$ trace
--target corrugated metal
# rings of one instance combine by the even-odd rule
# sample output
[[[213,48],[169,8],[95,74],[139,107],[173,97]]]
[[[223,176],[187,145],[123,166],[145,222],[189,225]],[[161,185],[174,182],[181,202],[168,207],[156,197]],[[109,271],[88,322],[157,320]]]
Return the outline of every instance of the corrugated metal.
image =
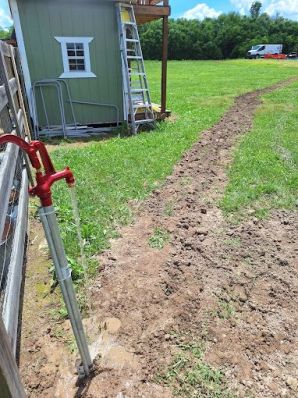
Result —
[[[70,0],[19,0],[18,5],[32,83],[37,80],[57,78],[63,73],[63,67],[60,43],[55,40],[55,36],[74,36],[95,37],[90,46],[91,70],[96,74],[97,78],[85,78],[67,79],[74,100],[116,104],[121,111],[120,120],[122,120],[122,84],[119,43],[115,7],[114,2],[97,0],[74,1]],[[82,123],[115,121],[115,114],[112,110],[107,108],[101,109],[97,107],[85,105],[75,105],[78,122]],[[47,100],[51,124],[60,124],[59,113],[53,89],[48,89]],[[44,119],[43,115],[39,115]]]

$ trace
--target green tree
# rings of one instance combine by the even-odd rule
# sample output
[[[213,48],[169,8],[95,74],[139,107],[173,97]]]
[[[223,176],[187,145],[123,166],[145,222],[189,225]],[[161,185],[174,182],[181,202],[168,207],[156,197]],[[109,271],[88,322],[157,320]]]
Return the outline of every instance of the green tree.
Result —
[[[298,22],[281,17],[270,18],[266,13],[260,13],[262,3],[256,2],[252,4],[255,11],[249,16],[243,16],[236,13],[221,14],[218,18],[207,18],[203,20],[170,19],[169,24],[169,59],[183,60],[184,59],[216,59],[237,58],[244,57],[247,52],[253,45],[271,43],[279,43],[283,44],[284,52],[288,53],[292,51],[297,51],[298,45]],[[147,59],[153,59],[160,60],[162,53],[162,25],[161,21],[155,21],[139,27],[144,57]]]
[[[256,2],[253,2],[250,8],[250,14],[252,18],[257,18],[259,17],[262,6],[262,3],[258,1],[254,1]]]
[[[10,27],[6,29],[2,27],[0,27],[0,38],[1,40],[5,39],[9,39],[11,36],[13,30],[13,26]]]

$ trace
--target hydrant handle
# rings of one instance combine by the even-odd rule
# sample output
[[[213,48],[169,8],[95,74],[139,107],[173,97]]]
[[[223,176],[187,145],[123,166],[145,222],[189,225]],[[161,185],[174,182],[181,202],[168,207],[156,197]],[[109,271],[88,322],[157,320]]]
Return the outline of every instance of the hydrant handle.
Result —
[[[0,145],[11,143],[20,147],[28,156],[33,168],[36,170],[36,185],[29,189],[30,194],[39,197],[43,207],[52,205],[52,198],[51,187],[57,180],[65,179],[67,184],[72,187],[75,183],[75,180],[72,172],[68,167],[61,171],[56,172],[50,157],[44,143],[37,141],[33,141],[29,143],[20,137],[10,134],[6,134],[1,136],[0,137]]]

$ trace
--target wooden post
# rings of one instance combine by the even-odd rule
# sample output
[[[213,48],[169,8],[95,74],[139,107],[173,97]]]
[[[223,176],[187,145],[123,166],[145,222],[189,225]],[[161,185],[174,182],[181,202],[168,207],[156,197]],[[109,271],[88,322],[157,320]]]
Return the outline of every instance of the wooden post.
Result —
[[[10,46],[11,61],[15,78],[17,83],[18,95],[20,106],[22,110],[24,117],[23,121],[24,121],[25,134],[29,139],[30,142],[31,140],[31,133],[28,122],[27,117],[26,110],[23,97],[22,89],[21,85],[18,71],[15,58],[16,56],[16,51],[14,47]]]
[[[167,101],[167,70],[168,48],[168,37],[169,33],[168,22],[168,16],[164,16],[166,17],[163,17],[163,34],[162,55],[162,67],[161,88],[161,114],[163,118],[165,116]],[[165,0],[163,5],[167,6],[168,4],[168,0]]]
[[[18,368],[10,346],[8,337],[1,316],[0,318],[0,394],[1,398],[25,398],[26,396],[20,377]]]
[[[11,79],[9,78],[8,71],[6,66],[5,57],[11,58],[10,46],[4,42],[0,42],[0,49],[1,47],[0,56],[0,68],[1,78],[3,79],[3,83],[5,87],[8,100],[9,107],[12,115],[12,118],[15,124],[15,129],[18,136],[22,137],[23,133],[19,126],[18,119],[18,113],[16,104],[14,100],[14,96],[17,91],[17,85],[15,77]]]

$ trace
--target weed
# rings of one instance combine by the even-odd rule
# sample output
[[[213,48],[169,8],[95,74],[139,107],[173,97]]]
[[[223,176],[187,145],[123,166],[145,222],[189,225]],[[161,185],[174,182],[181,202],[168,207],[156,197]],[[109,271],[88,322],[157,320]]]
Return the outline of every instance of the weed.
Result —
[[[219,306],[217,313],[218,317],[222,319],[229,319],[235,315],[235,309],[234,305],[230,302],[225,301],[220,299]]]
[[[182,398],[200,398],[204,397],[213,398],[232,398],[233,395],[226,386],[223,373],[220,371],[215,369],[205,362],[203,358],[204,354],[201,344],[196,343],[191,343],[189,344],[179,345],[179,351],[168,368],[167,371],[160,375],[158,379],[160,383],[162,383],[172,388],[175,396]]]
[[[159,249],[161,250],[169,240],[170,238],[170,236],[167,230],[158,227],[156,228],[155,229],[153,235],[149,238],[148,242],[150,247],[153,248]]]
[[[67,345],[66,343],[68,350],[72,353],[76,353],[76,354],[78,353],[78,349],[77,344],[74,338],[70,338],[72,339],[67,340]]]
[[[50,311],[50,315],[53,321],[58,322],[59,322],[68,318],[68,315],[67,310],[63,301],[62,298],[61,298],[59,307],[52,308]]]
[[[51,337],[53,337],[59,340],[62,340],[62,342],[65,338],[65,332],[62,327],[61,324],[55,324],[51,329],[50,334],[51,332]]]
[[[72,272],[72,276],[73,280],[81,280],[84,276],[84,271],[81,264],[77,261],[69,257],[67,257],[68,263],[71,268]]]
[[[68,313],[66,307],[63,305],[58,311],[58,313],[61,319],[67,319],[68,317]]]
[[[193,181],[193,178],[191,177],[183,177],[180,179],[180,183],[183,188],[185,188],[191,185]]]
[[[174,211],[174,207],[175,205],[174,201],[169,201],[165,203],[163,214],[166,216],[170,216],[169,217],[173,215]]]
[[[224,242],[224,243],[229,246],[235,248],[239,248],[241,245],[241,239],[238,237],[234,238],[226,239]]]

